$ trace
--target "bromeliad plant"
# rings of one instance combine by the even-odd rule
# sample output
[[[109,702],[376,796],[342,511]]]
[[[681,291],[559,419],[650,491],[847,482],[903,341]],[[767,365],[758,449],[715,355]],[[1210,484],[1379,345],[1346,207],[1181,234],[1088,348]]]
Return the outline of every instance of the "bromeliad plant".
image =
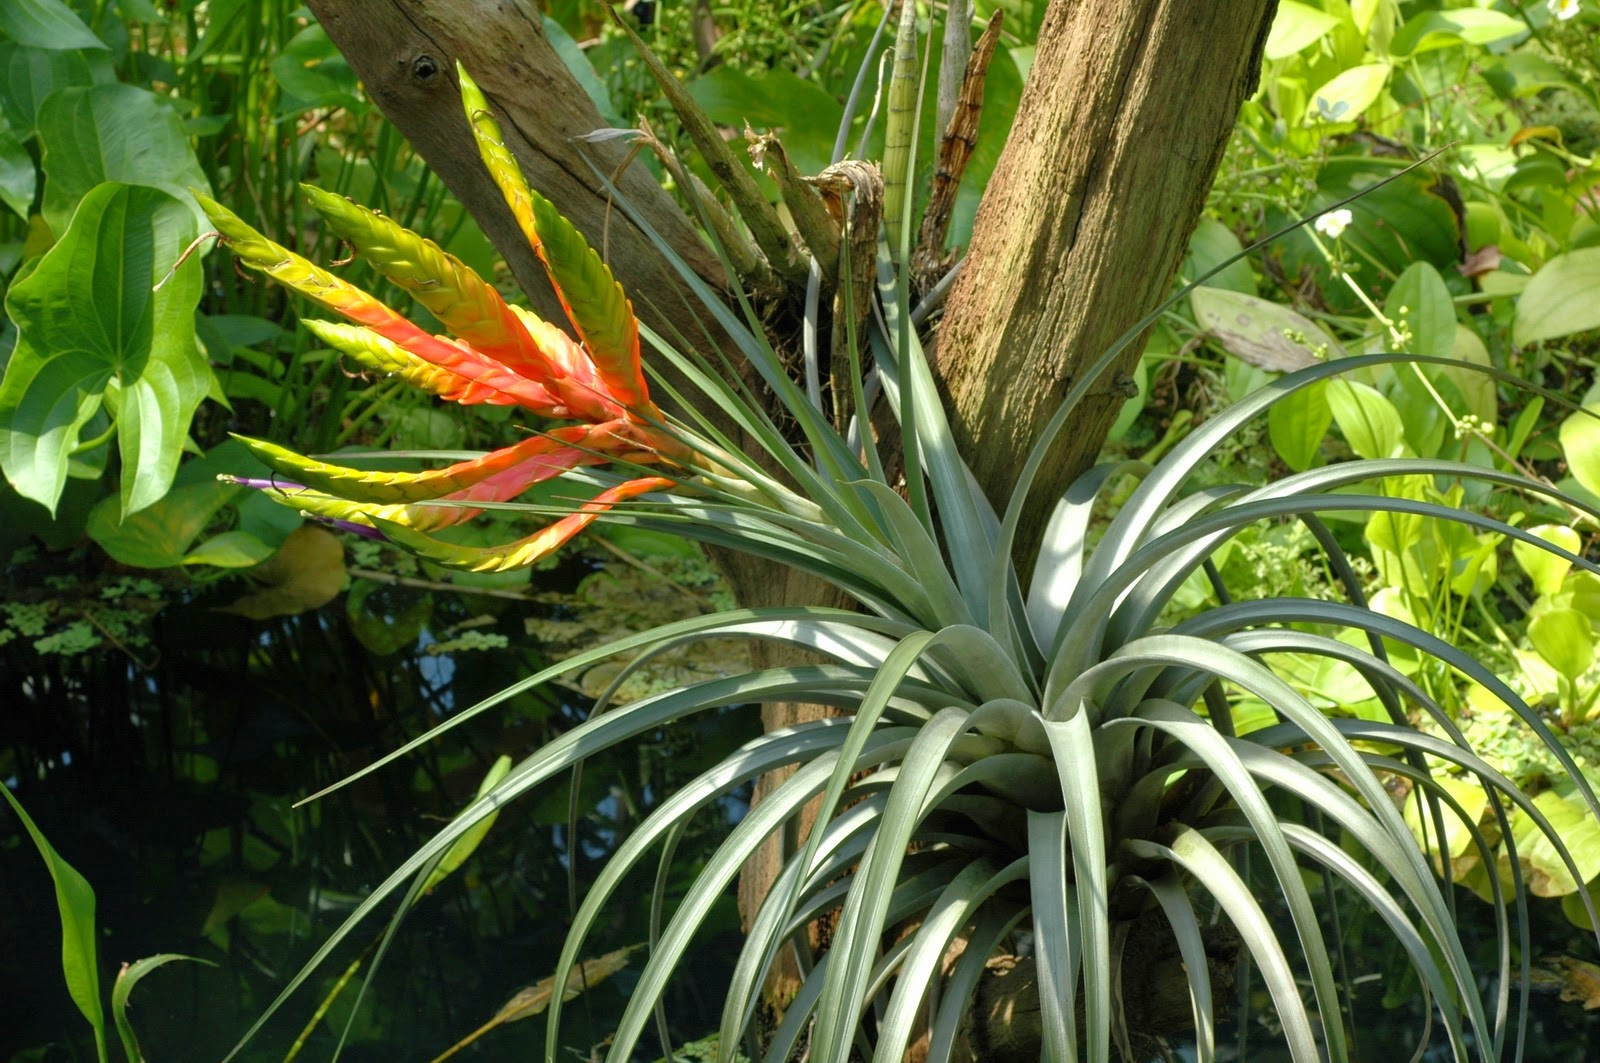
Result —
[[[480,94],[461,79],[478,143],[568,307],[582,346],[502,302],[425,242],[327,196],[313,200],[339,232],[421,299],[459,338],[433,338],[219,212],[214,219],[244,260],[362,323],[361,329],[314,326],[330,343],[459,401],[502,401],[582,423],[438,472],[393,476],[338,470],[259,443],[256,451],[299,485],[281,496],[304,511],[373,528],[449,564],[521,564],[597,515],[739,549],[824,577],[858,606],[737,609],[670,624],[570,658],[459,714],[359,774],[374,771],[523,690],[623,654],[640,662],[708,637],[747,636],[805,648],[824,663],[756,669],[613,706],[605,695],[590,720],[532,754],[378,886],[285,989],[274,1010],[382,903],[420,883],[473,824],[600,751],[702,711],[751,702],[802,700],[836,707],[839,716],[762,736],[669,797],[624,841],[580,905],[555,972],[572,970],[607,904],[660,847],[648,957],[606,1057],[632,1059],[653,1016],[664,1041],[663,991],[750,854],[813,806],[817,818],[756,913],[723,1007],[720,1059],[751,1043],[764,1060],[900,1059],[918,1030],[928,1031],[929,1059],[950,1059],[987,961],[1031,938],[1042,1014],[1037,1035],[1044,1059],[1103,1061],[1149,1049],[1130,1030],[1160,1029],[1142,1008],[1152,986],[1174,986],[1189,1015],[1200,1060],[1216,1059],[1216,1013],[1237,948],[1268,991],[1292,1059],[1306,1062],[1356,1056],[1355,958],[1342,948],[1341,912],[1375,915],[1411,966],[1453,1059],[1522,1057],[1530,954],[1525,884],[1490,882],[1499,935],[1496,968],[1477,971],[1455,928],[1454,897],[1404,817],[1398,793],[1417,794],[1430,839],[1467,835],[1484,855],[1492,843],[1457,798],[1463,783],[1481,791],[1508,847],[1510,810],[1521,809],[1571,868],[1561,837],[1520,789],[1474,753],[1439,703],[1386,659],[1385,639],[1432,657],[1484,688],[1547,744],[1591,815],[1600,815],[1592,785],[1532,708],[1468,653],[1367,607],[1361,583],[1319,513],[1392,512],[1455,522],[1595,566],[1529,533],[1434,500],[1384,494],[1383,481],[1414,476],[1551,495],[1552,489],[1514,474],[1437,458],[1354,460],[1266,483],[1191,487],[1209,454],[1277,403],[1342,374],[1411,357],[1379,354],[1320,363],[1274,381],[1199,427],[1155,465],[1112,464],[1089,471],[1057,502],[1025,591],[1011,549],[1049,444],[1127,339],[1080,378],[1027,460],[1004,514],[994,513],[965,470],[910,318],[904,277],[880,251],[872,371],[904,434],[903,479],[890,480],[870,430],[839,432],[788,375],[766,340],[702,287],[707,307],[793,419],[799,445],[703,358],[648,335],[664,362],[764,453],[758,465],[695,412],[674,423],[648,402],[626,301],[580,237],[516,177]],[[1344,598],[1233,599],[1165,628],[1162,614],[1177,589],[1233,536],[1265,520],[1308,527]],[[517,546],[478,553],[435,544],[421,533],[558,473],[605,490],[583,509]],[[665,871],[684,823],[721,795],[785,765],[798,769],[734,827],[683,896],[671,896]],[[1389,713],[1377,722],[1320,711],[1282,675],[1281,663],[1311,657],[1352,665]],[[779,956],[792,948],[805,978],[775,1030],[755,1030],[760,987]],[[1138,482],[1106,524],[1096,508],[1126,476]],[[1271,720],[1250,730],[1234,707],[1245,698],[1271,707]],[[812,956],[807,927],[832,913],[831,942]],[[562,1005],[551,1000],[545,1058],[557,1057]],[[669,475],[624,478],[642,464]],[[647,504],[627,497],[673,485]],[[858,372],[854,410],[867,410]]]
[[[641,370],[638,326],[630,304],[596,253],[546,199],[528,189],[501,139],[480,92],[464,77],[463,90],[481,154],[550,279],[580,343],[527,309],[508,305],[494,288],[461,261],[382,215],[308,185],[305,194],[333,231],[391,281],[411,294],[453,333],[453,337],[433,336],[369,295],[256,232],[217,202],[197,196],[237,259],[356,323],[303,322],[317,337],[369,370],[400,378],[442,398],[464,404],[516,405],[544,419],[577,422],[555,427],[482,457],[421,473],[363,471],[305,458],[266,441],[241,437],[252,452],[286,480],[238,480],[270,491],[307,515],[367,536],[387,535],[443,562],[483,570],[529,565],[552,552],[616,502],[675,485],[671,477],[641,476],[612,485],[571,515],[518,542],[491,549],[459,548],[422,534],[468,520],[485,505],[513,500],[533,486],[583,466],[609,463],[694,465],[704,452],[685,446],[664,425]]]

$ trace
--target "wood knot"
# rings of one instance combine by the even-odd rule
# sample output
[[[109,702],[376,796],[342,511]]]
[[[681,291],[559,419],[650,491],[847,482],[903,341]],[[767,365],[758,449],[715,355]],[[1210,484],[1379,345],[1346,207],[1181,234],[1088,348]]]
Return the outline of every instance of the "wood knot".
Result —
[[[440,69],[439,63],[433,56],[426,54],[419,54],[412,59],[410,65],[410,73],[413,80],[417,83],[426,85],[439,75]]]

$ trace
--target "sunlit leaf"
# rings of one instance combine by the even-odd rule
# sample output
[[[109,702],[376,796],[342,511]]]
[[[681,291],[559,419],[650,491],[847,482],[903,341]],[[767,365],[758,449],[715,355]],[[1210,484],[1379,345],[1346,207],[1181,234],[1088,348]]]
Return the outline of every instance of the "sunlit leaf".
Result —
[[[1583,487],[1596,494],[1600,494],[1600,406],[1587,406],[1564,419],[1559,430],[1559,438],[1565,460],[1572,475]]]
[[[1321,38],[1339,24],[1339,19],[1321,10],[1293,0],[1281,0],[1264,49],[1264,57],[1270,60],[1284,59],[1295,54]]]
[[[1529,27],[1523,20],[1499,11],[1467,7],[1446,11],[1425,11],[1411,18],[1395,34],[1389,46],[1396,56],[1405,56],[1428,50],[1470,44],[1486,45],[1526,35]]]
[[[1353,122],[1375,102],[1387,82],[1391,69],[1388,63],[1373,63],[1345,69],[1312,93],[1308,113],[1309,119],[1333,122]]]
[[[123,514],[132,514],[163,496],[172,480],[190,420],[206,390],[210,375],[194,341],[194,310],[200,292],[200,263],[191,258],[156,292],[152,286],[171,270],[196,230],[183,204],[155,188],[105,183],[87,195],[66,232],[30,275],[6,292],[6,309],[19,328],[18,342],[0,386],[0,465],[19,492],[54,508],[82,428],[101,405],[103,390],[113,381],[121,385],[115,421],[124,472],[120,494]]]
[[[1519,565],[1530,576],[1537,594],[1548,595],[1558,592],[1571,565],[1568,560],[1545,550],[1519,541],[1512,544],[1513,554]],[[1531,533],[1572,553],[1579,553],[1582,543],[1581,536],[1574,530],[1565,526],[1544,524],[1528,529]]]
[[[1369,385],[1347,380],[1334,380],[1327,384],[1326,395],[1334,419],[1355,453],[1361,457],[1370,459],[1396,457],[1400,454],[1405,439],[1404,422],[1391,402]]]
[[[1570,681],[1585,673],[1594,660],[1595,644],[1591,624],[1588,618],[1574,609],[1558,608],[1541,612],[1528,624],[1528,638],[1543,659]]]
[[[204,218],[188,189],[209,190],[209,183],[182,128],[178,113],[167,100],[148,90],[121,83],[62,89],[46,98],[39,109],[37,120],[46,180],[42,209],[45,219],[57,233],[62,232],[84,196],[101,182],[114,181],[157,188],[183,203],[194,217],[189,239],[202,230]],[[175,253],[164,262],[152,283],[178,260]]]
[[[1600,328],[1600,247],[1588,247],[1551,258],[1535,273],[1517,301],[1513,340],[1519,344],[1529,344],[1571,335]]]

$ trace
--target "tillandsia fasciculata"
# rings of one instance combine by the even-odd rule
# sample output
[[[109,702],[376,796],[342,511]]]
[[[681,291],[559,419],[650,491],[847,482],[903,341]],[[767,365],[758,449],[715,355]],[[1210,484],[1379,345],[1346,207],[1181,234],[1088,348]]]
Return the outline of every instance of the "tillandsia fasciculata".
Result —
[[[651,398],[641,365],[639,329],[632,306],[597,253],[547,199],[528,188],[478,87],[462,72],[463,97],[480,154],[546,271],[579,341],[530,311],[509,304],[465,263],[385,216],[310,185],[303,190],[328,227],[398,287],[410,293],[451,331],[451,336],[431,335],[379,300],[261,235],[220,204],[196,194],[213,223],[238,260],[354,322],[303,321],[320,340],[362,365],[456,403],[514,405],[561,424],[479,458],[424,472],[365,471],[313,460],[261,439],[239,438],[282,479],[236,481],[264,489],[309,516],[369,537],[388,537],[439,563],[484,571],[526,566],[552,552],[617,503],[674,486],[708,461],[672,427]],[[584,466],[663,467],[664,475],[640,475],[608,487],[556,523],[501,547],[471,548],[445,543],[424,533],[468,520],[482,511],[473,504],[508,502],[540,483]]]
[[[744,322],[703,286],[704,307],[784,409],[784,430],[707,359],[652,339],[661,358],[698,392],[674,421],[649,399],[638,353],[641,327],[599,256],[518,176],[479,91],[462,75],[463,99],[483,157],[554,281],[579,341],[512,307],[436,247],[345,201],[311,193],[328,223],[453,331],[438,339],[211,206],[216,224],[243,260],[358,323],[309,326],[342,351],[456,401],[498,402],[571,423],[478,459],[432,472],[381,475],[321,464],[260,442],[251,445],[293,488],[271,483],[283,500],[319,518],[351,522],[449,564],[498,569],[531,562],[602,514],[735,548],[818,576],[852,599],[852,609],[804,605],[740,608],[691,617],[575,654],[449,717],[335,786],[379,770],[527,689],[623,656],[620,681],[651,657],[709,637],[760,638],[805,650],[808,663],[756,668],[617,703],[608,690],[590,717],[527,756],[370,891],[267,1009],[270,1016],[379,906],[426,881],[437,861],[497,810],[603,751],[722,707],[796,700],[835,707],[842,715],[766,732],[666,797],[621,841],[575,910],[555,972],[578,970],[606,909],[703,808],[779,767],[796,769],[731,827],[682,892],[663,864],[651,894],[648,956],[609,1041],[609,1059],[635,1059],[653,1018],[670,1059],[664,995],[753,852],[809,815],[812,822],[753,915],[723,1000],[719,1060],[754,1038],[765,976],[790,949],[804,956],[804,979],[760,1052],[765,1060],[895,1059],[926,1029],[931,1061],[949,1060],[991,956],[1019,950],[1018,928],[1032,935],[1042,1059],[1150,1058],[1143,1040],[1192,1031],[1198,1059],[1215,1059],[1220,999],[1233,991],[1253,1014],[1263,984],[1296,1063],[1364,1058],[1354,984],[1366,961],[1346,955],[1339,917],[1352,903],[1389,933],[1394,966],[1409,969],[1454,1058],[1521,1056],[1530,972],[1524,875],[1486,878],[1498,924],[1491,991],[1456,927],[1454,894],[1429,859],[1454,829],[1492,866],[1490,838],[1550,845],[1575,883],[1593,879],[1530,797],[1473,751],[1438,698],[1389,657],[1392,644],[1478,684],[1549,750],[1590,816],[1600,819],[1594,785],[1534,708],[1468,651],[1369,607],[1362,581],[1324,517],[1374,513],[1481,529],[1600,574],[1576,552],[1442,498],[1398,497],[1392,481],[1471,482],[1553,500],[1559,491],[1493,465],[1415,456],[1399,442],[1380,455],[1316,466],[1266,484],[1205,484],[1200,471],[1243,428],[1329,380],[1390,365],[1435,369],[1466,363],[1393,352],[1329,359],[1278,377],[1211,416],[1153,463],[1111,462],[1087,471],[1056,500],[1026,587],[1014,559],[1018,528],[1050,446],[1126,346],[1228,260],[1157,307],[1073,381],[998,514],[967,469],[917,333],[903,273],[879,243],[876,311],[864,327],[876,388],[900,425],[899,467],[879,456],[858,361],[851,377],[857,423],[839,430],[791,377],[752,313]],[[1242,531],[1281,520],[1305,526],[1329,575],[1313,594],[1238,595],[1211,558]],[[479,551],[437,542],[425,534],[564,472],[605,490],[520,543]],[[1311,666],[1344,669],[1381,707],[1378,720],[1322,698],[1302,680]],[[1156,986],[1179,1005],[1172,1030],[1153,1027],[1137,998]],[[1216,602],[1174,613],[1176,594],[1201,572]],[[544,1059],[560,1058],[563,997],[549,1000]],[[712,406],[763,456],[760,465],[711,424]],[[811,956],[808,924],[836,912],[826,951]],[[1486,813],[1466,815],[1448,783],[1482,791]],[[1124,947],[1144,929],[1165,943],[1160,953]],[[1590,923],[1600,924],[1592,896],[1578,891]],[[1526,388],[1500,369],[1466,368]],[[1409,792],[1415,828],[1395,798]]]

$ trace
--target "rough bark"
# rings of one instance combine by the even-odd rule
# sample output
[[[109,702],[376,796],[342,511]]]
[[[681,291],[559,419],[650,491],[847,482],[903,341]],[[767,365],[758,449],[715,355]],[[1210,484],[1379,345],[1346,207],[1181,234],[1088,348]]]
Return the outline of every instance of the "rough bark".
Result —
[[[308,6],[358,74],[371,98],[464,205],[508,263],[519,285],[557,322],[563,320],[540,267],[479,158],[465,122],[454,70],[461,61],[492,103],[508,144],[529,181],[602,249],[612,269],[648,323],[695,338],[702,334],[693,296],[643,232],[609,201],[589,163],[608,175],[650,225],[701,277],[721,286],[721,266],[644,165],[633,165],[614,177],[627,152],[619,142],[591,143],[576,139],[606,126],[596,107],[569,72],[544,34],[541,17],[530,0],[308,0]]]
[[[950,297],[938,338],[938,370],[948,392],[958,438],[976,476],[997,506],[1005,505],[1022,459],[1079,374],[1166,294],[1205,201],[1239,107],[1257,83],[1261,52],[1277,0],[1053,0],[1041,25],[1035,58],[1009,139],[984,194],[965,263]],[[1051,499],[1093,461],[1125,397],[1139,344],[1092,391],[1044,464],[1035,499]],[[1019,537],[1019,559],[1028,557],[1051,507],[1035,503]]]

